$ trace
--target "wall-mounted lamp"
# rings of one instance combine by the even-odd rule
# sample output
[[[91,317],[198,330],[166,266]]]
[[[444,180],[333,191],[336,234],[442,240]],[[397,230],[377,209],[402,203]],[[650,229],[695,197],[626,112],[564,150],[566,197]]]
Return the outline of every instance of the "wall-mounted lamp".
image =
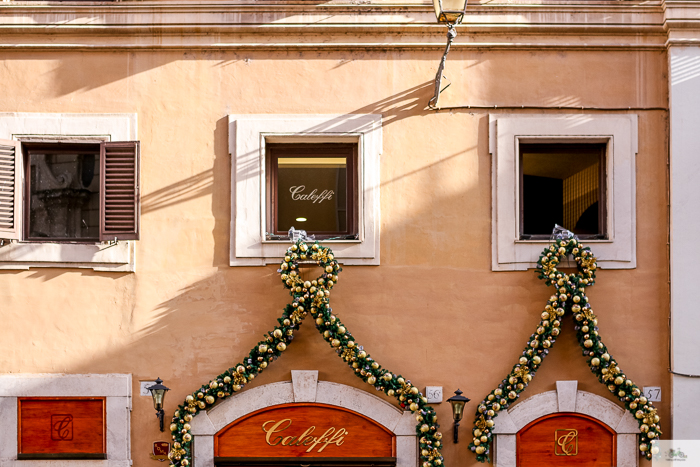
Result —
[[[160,431],[163,432],[164,430],[164,414],[163,405],[166,392],[171,389],[162,384],[163,381],[159,378],[157,378],[154,385],[147,387],[147,388],[151,393],[155,410],[160,423]]]
[[[455,393],[456,394],[447,400],[447,401],[451,403],[452,407],[454,423],[454,443],[458,443],[458,431],[459,423],[462,419],[463,415],[463,411],[465,404],[471,400],[466,397],[462,396],[462,391],[458,389]]]
[[[433,0],[436,16],[439,23],[446,24],[448,28],[447,37],[447,45],[439,66],[435,79],[435,91],[434,95],[429,102],[429,108],[433,109],[437,108],[437,103],[440,93],[445,89],[441,89],[441,82],[446,61],[447,56],[452,42],[457,35],[455,25],[461,23],[467,7],[467,0]]]

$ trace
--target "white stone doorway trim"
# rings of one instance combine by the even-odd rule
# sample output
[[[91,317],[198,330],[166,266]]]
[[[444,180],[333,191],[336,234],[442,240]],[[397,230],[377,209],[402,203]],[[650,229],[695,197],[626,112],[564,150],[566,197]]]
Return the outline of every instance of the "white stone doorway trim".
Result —
[[[638,424],[632,415],[620,406],[600,396],[587,392],[577,390],[577,381],[556,381],[556,391],[550,391],[536,395],[522,401],[510,410],[500,413],[496,419],[496,425],[494,430],[495,440],[495,448],[494,467],[516,467],[516,434],[529,423],[546,415],[561,412],[585,414],[609,426],[617,435],[617,467],[637,467],[639,459],[637,436],[639,432]]]
[[[292,371],[292,381],[273,383],[250,389],[233,396],[208,411],[199,413],[191,422],[194,448],[194,467],[214,467],[214,435],[229,424],[243,416],[263,408],[283,404],[305,402],[321,403],[351,410],[370,418],[396,435],[396,447],[397,467],[416,467],[418,460],[417,436],[415,430],[416,421],[409,411],[403,411],[378,397],[356,388],[336,383],[318,380],[318,371]]]

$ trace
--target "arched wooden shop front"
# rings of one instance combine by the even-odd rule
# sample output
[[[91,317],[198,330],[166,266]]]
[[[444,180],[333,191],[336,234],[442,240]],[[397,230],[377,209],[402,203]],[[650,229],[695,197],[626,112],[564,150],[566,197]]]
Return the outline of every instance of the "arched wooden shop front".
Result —
[[[396,441],[394,433],[365,416],[345,408],[317,403],[290,403],[263,408],[233,421],[214,436],[214,462],[216,467],[243,466],[365,466],[392,467],[396,465]]]

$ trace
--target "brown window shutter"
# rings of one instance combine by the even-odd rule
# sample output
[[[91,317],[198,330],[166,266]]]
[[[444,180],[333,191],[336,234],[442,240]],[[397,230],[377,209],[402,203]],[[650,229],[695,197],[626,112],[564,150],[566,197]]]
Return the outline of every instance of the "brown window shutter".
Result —
[[[100,241],[121,240],[139,240],[140,206],[140,195],[139,178],[140,154],[138,141],[131,142],[101,142],[100,164],[101,169]]]
[[[21,230],[22,206],[22,192],[21,194],[22,181],[21,177],[22,171],[21,143],[17,141],[7,140],[0,140],[0,238],[5,239],[20,239]]]

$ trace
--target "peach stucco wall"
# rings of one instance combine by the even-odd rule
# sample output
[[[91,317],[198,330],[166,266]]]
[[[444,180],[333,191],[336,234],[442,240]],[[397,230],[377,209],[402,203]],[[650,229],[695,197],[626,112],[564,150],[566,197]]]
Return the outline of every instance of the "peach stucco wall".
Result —
[[[151,442],[168,438],[159,432],[149,397],[138,396],[138,381],[161,377],[172,390],[165,401],[168,417],[185,395],[241,359],[275,322],[288,298],[274,267],[229,267],[230,183],[227,114],[292,114],[380,113],[383,119],[383,152],[381,160],[381,266],[347,266],[332,296],[331,305],[358,340],[386,368],[409,377],[418,387],[443,386],[446,398],[459,387],[471,398],[460,444],[445,443],[445,463],[450,466],[477,465],[468,448],[470,419],[478,401],[500,382],[518,358],[551,292],[531,272],[491,272],[491,157],[488,151],[488,110],[459,108],[435,112],[426,110],[440,50],[290,51],[153,50],[0,52],[1,112],[137,113],[142,153],[142,234],[136,245],[136,273],[110,273],[55,268],[0,272],[3,342],[0,363],[1,372],[132,373],[135,385],[132,418],[132,457],[136,466],[148,465]],[[668,368],[667,143],[666,82],[666,53],[662,50],[454,50],[449,56],[447,73],[453,84],[441,99],[441,105],[633,107],[639,118],[639,152],[637,156],[637,269],[601,271],[589,296],[604,340],[628,376],[641,386],[659,386],[670,395]],[[290,379],[290,370],[319,369],[319,378],[371,390],[348,369],[306,321],[285,354],[251,384],[256,385]],[[562,334],[524,397],[552,389],[556,380],[579,380],[579,389],[611,397],[588,370],[568,318]],[[451,412],[447,402],[436,406],[445,433],[451,433]],[[670,416],[666,398],[659,405],[663,424]]]

